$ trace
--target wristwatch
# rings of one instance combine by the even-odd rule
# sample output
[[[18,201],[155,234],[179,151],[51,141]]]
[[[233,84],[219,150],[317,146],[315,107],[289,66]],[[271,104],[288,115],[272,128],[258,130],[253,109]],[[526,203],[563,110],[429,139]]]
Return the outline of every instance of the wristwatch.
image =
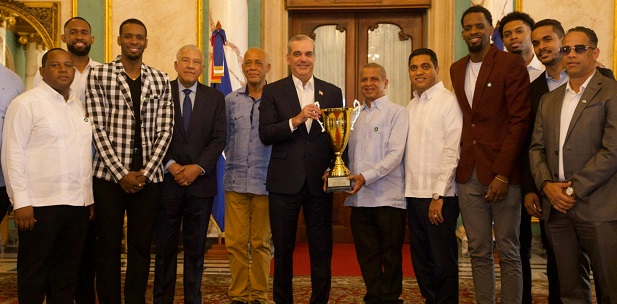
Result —
[[[567,187],[565,191],[565,193],[569,196],[574,196],[575,192],[573,188],[571,187]]]
[[[434,200],[438,200],[442,197],[437,193],[433,193],[432,198]]]

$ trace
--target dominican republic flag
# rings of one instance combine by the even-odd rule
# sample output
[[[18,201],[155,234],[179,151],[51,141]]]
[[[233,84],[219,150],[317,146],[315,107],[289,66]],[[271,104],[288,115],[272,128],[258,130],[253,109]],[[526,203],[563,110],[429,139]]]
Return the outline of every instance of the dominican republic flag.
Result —
[[[213,53],[211,81],[211,87],[215,88],[222,92],[225,96],[233,91],[232,90],[225,56],[224,47],[226,43],[226,37],[224,29],[215,29],[212,33],[211,40],[211,44],[213,47]],[[225,170],[225,158],[223,153],[217,163],[217,194],[214,198],[214,201],[212,209],[212,215],[217,225],[220,232],[225,232],[225,195],[223,185],[223,178]]]

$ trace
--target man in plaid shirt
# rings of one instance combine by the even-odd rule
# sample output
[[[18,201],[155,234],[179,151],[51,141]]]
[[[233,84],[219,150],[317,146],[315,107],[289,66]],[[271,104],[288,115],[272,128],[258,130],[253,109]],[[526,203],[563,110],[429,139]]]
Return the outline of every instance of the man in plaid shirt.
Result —
[[[122,53],[112,62],[93,68],[89,76],[86,103],[87,112],[94,125],[93,139],[96,149],[94,160],[94,178],[93,183],[97,229],[96,286],[100,303],[121,303],[120,257],[125,211],[127,218],[127,243],[128,247],[126,276],[124,292],[125,303],[144,303],[150,263],[150,249],[159,200],[159,187],[163,179],[162,160],[172,139],[173,119],[173,104],[167,74],[142,63],[142,55],[147,46],[147,31],[145,25],[137,19],[128,19],[121,24],[117,41]]]

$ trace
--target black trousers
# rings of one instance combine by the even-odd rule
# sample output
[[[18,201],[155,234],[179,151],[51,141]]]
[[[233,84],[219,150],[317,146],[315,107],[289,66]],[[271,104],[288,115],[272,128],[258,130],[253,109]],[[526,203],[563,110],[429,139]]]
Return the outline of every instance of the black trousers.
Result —
[[[275,248],[274,263],[273,296],[274,302],[278,304],[293,303],[293,291],[292,287],[293,269],[293,253],[295,248],[297,224],[300,211],[302,209],[306,224],[306,230],[309,248],[312,292],[309,304],[328,303],[331,285],[332,233],[332,195],[317,196],[311,195],[306,183],[299,193],[291,195],[269,192],[269,209],[273,243]]]
[[[523,285],[522,304],[532,304],[531,290],[532,282],[530,258],[531,258],[532,235],[531,222],[531,217],[528,213],[523,204],[521,204],[521,215],[519,239],[520,245],[520,252],[522,271]]]
[[[96,246],[96,285],[99,303],[121,303],[121,246],[125,211],[127,218],[127,242],[128,248],[126,273],[124,291],[124,299],[127,304],[137,303],[141,304],[146,303],[145,296],[150,265],[150,246],[152,241],[159,202],[160,190],[160,183],[147,183],[141,191],[131,194],[124,192],[119,184],[94,177],[93,182],[96,216],[97,241]]]
[[[427,215],[432,198],[407,198],[408,223],[409,227],[412,264],[422,296],[426,299],[426,304],[456,304],[459,300],[458,255],[458,245],[455,233],[459,212],[458,197],[444,197],[442,212],[444,222],[437,225],[432,225]]]
[[[213,198],[192,197],[189,193],[189,188],[175,185],[175,181],[168,182],[167,178],[173,178],[170,174],[166,174],[166,179],[162,186],[161,201],[155,232],[156,253],[155,264],[155,273],[153,297],[156,304],[165,303],[173,304],[177,271],[177,260],[180,229],[182,224],[184,258],[184,303],[201,303],[201,287],[207,231],[213,203]]]
[[[6,187],[0,187],[0,223],[7,214],[8,209],[11,204],[6,190]]]
[[[77,287],[75,293],[75,304],[95,304],[96,300],[95,283],[95,276],[96,234],[95,224],[94,221],[89,221],[84,242],[82,258],[79,266]]]
[[[88,219],[89,207],[82,207],[62,205],[43,207],[34,207],[34,216],[36,222],[33,230],[19,230],[19,239],[17,265],[18,281],[18,303],[27,304],[33,303],[40,304],[46,297],[46,302],[55,304],[62,303],[73,303],[75,289],[77,285],[77,275],[82,253],[83,245]]]
[[[351,212],[350,223],[356,249],[356,253],[367,291],[364,299],[364,303],[404,303],[399,298],[402,292],[402,249],[405,232],[406,210],[392,207],[352,207]]]

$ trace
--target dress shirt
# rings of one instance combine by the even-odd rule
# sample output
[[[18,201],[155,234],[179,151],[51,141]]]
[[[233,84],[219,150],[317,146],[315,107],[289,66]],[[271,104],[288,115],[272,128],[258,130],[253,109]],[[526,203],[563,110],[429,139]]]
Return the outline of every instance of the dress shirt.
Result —
[[[545,67],[534,54],[533,57],[532,61],[527,65],[527,70],[529,74],[530,82],[531,83],[532,82],[541,75],[542,75],[545,70]]]
[[[181,102],[184,100],[185,96],[184,89],[190,89],[191,91],[189,98],[190,98],[191,102],[191,107],[194,108],[196,91],[197,89],[197,81],[190,87],[184,87],[184,85],[182,85],[180,81],[177,81],[179,93],[179,99]],[[165,165],[164,170],[165,168],[165,172],[169,172],[168,171],[169,166],[176,162],[174,159],[170,159]],[[202,166],[196,165],[200,168],[202,173],[199,175],[204,175],[205,173],[204,169],[200,167]],[[183,111],[184,111],[182,104],[181,105],[180,107],[181,111],[180,115],[184,115]]]
[[[249,95],[248,86],[239,89],[227,95],[225,100],[227,125],[227,134],[225,152],[226,159],[224,181],[224,190],[242,193],[249,193],[259,195],[266,195],[266,177],[272,146],[263,144],[259,137],[259,109],[261,98],[255,100]]]
[[[563,155],[563,148],[571,120],[575,110],[585,90],[591,79],[596,72],[594,72],[580,87],[578,94],[572,89],[569,82],[567,82],[563,103],[562,104],[560,120],[559,147],[559,177],[561,181],[566,181],[564,170]]]
[[[184,100],[185,96],[184,90],[186,89],[190,89],[191,91],[189,98],[190,98],[191,102],[191,107],[194,108],[196,91],[197,89],[197,81],[190,87],[184,87],[184,85],[179,81],[176,83],[178,84],[179,96],[179,100],[182,101]],[[182,103],[180,107],[181,111],[181,115],[183,115],[183,110]]]
[[[314,77],[312,76],[304,86],[301,80],[292,75],[292,79],[297,93],[300,104],[300,108],[303,109],[307,105],[314,104],[315,100],[314,85]],[[313,119],[309,118],[305,123],[306,128],[309,133],[311,128]],[[289,121],[290,128],[292,132],[298,129],[293,127],[291,119]]]
[[[415,90],[414,97],[407,106],[409,118],[409,132],[404,163],[405,167],[405,196],[417,198],[431,198],[434,193],[444,196],[456,196],[457,188],[454,178],[460,155],[460,140],[462,129],[462,114],[455,95],[444,87],[441,81],[418,96]]]
[[[7,186],[7,191],[15,209],[30,206],[36,207],[60,205],[85,206],[93,204],[92,181],[92,129],[90,120],[86,117],[83,103],[77,99],[72,89],[68,101],[42,80],[38,86],[17,97],[8,108],[5,123],[6,127],[3,132],[2,160]]]
[[[71,85],[71,89],[75,92],[76,96],[80,101],[85,102],[85,98],[87,86],[87,81],[89,72],[91,68],[102,64],[89,58],[89,61],[83,72],[81,72],[75,67],[75,76],[73,81]],[[33,87],[38,86],[38,83],[42,81],[42,77],[37,69],[33,83]]]
[[[546,72],[547,86],[548,84],[549,91],[553,91],[554,90],[560,86],[568,82],[569,78],[568,74],[567,73],[564,68],[564,70],[560,73],[560,79],[558,80],[551,78],[548,74],[548,72]]]
[[[24,85],[20,77],[12,71],[4,66],[5,65],[0,64],[0,145],[2,141],[1,133],[2,135],[2,129],[7,108],[13,99],[24,92]],[[0,165],[0,187],[4,187],[5,183],[3,175],[1,171],[2,167]]]
[[[386,95],[372,102],[370,108],[364,104],[361,108],[361,112],[354,126],[349,142],[349,168],[352,174],[363,174],[366,183],[356,194],[348,196],[345,202],[345,206],[356,207],[381,207],[388,206],[402,209],[406,209],[403,157],[405,150],[408,128],[408,116],[404,107],[393,103],[388,100]]]

